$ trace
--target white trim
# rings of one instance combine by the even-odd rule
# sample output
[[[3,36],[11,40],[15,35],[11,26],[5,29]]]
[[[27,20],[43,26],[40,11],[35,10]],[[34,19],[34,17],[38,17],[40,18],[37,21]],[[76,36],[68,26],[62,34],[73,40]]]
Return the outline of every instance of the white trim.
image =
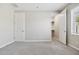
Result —
[[[74,22],[76,22],[74,18],[75,18],[74,16],[77,16],[77,14],[74,14],[79,12],[79,6],[76,7],[71,10],[71,33],[72,35],[79,35],[76,31],[76,23],[74,24]],[[74,27],[73,24],[74,24]]]
[[[16,42],[51,42],[51,40],[16,40]]]
[[[79,51],[79,48],[76,47],[70,44],[68,44],[69,46]]]
[[[79,35],[79,34],[76,33],[72,33],[72,35]]]
[[[0,47],[1,48],[2,48],[16,41],[12,41],[10,42],[5,44],[1,46]]]

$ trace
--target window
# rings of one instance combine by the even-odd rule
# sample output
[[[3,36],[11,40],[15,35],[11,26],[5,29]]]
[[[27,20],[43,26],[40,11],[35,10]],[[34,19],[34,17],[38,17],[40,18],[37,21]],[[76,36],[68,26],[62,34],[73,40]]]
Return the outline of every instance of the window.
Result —
[[[79,35],[79,6],[71,10],[71,34],[74,34]]]

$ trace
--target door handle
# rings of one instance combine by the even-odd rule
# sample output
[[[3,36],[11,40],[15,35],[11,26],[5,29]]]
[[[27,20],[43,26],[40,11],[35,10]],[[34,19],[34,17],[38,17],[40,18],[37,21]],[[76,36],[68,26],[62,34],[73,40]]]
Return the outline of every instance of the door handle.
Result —
[[[65,30],[64,32],[66,32]]]
[[[24,30],[21,31],[24,32]]]

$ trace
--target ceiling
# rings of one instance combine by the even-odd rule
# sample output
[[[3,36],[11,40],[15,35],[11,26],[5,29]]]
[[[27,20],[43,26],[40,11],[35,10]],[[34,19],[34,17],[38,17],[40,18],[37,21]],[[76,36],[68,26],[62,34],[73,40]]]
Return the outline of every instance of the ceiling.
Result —
[[[17,4],[13,4],[11,5],[15,7],[15,10],[28,11],[56,11],[61,10],[68,4],[66,3],[15,3]]]

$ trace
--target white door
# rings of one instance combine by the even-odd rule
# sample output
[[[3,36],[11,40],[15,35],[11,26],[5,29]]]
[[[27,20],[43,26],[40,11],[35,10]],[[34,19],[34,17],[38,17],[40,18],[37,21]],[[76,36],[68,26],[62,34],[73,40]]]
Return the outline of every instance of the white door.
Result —
[[[15,36],[15,40],[18,41],[24,41],[25,39],[25,13],[23,12],[15,12],[14,17],[15,21],[14,19],[14,24],[15,32],[14,30],[15,34],[14,33]]]
[[[66,12],[62,13],[61,13],[59,17],[59,38],[60,42],[61,42],[65,44],[66,44]]]

